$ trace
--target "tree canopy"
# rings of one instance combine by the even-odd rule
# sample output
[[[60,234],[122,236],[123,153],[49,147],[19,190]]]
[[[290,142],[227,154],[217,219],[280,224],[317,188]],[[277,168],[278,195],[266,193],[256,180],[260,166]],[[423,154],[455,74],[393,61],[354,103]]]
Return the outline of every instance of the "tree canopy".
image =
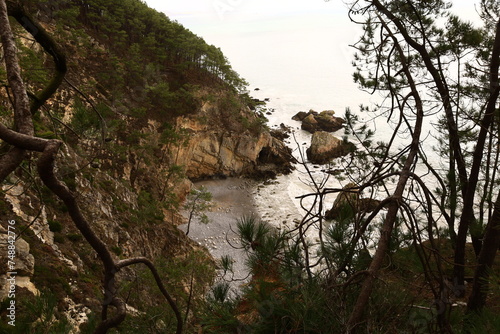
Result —
[[[451,3],[446,1],[376,1],[355,1],[350,4],[350,18],[363,26],[364,34],[355,45],[356,50],[354,79],[362,88],[381,95],[384,101],[372,109],[374,113],[387,119],[394,129],[393,137],[381,150],[368,148],[362,158],[372,162],[375,167],[365,174],[370,183],[381,180],[394,173],[398,176],[395,190],[387,193],[390,204],[381,229],[377,248],[354,309],[349,320],[349,326],[354,329],[362,318],[363,311],[373,288],[375,278],[382,265],[398,217],[406,222],[418,225],[427,240],[439,239],[438,226],[447,226],[445,237],[451,241],[454,251],[454,269],[452,274],[439,274],[436,298],[446,310],[452,303],[442,297],[451,281],[455,297],[465,295],[465,258],[467,238],[471,236],[477,257],[473,286],[468,303],[469,312],[481,310],[485,303],[488,277],[500,242],[496,227],[499,223],[498,162],[498,75],[500,60],[500,20],[497,1],[480,1],[480,10],[484,26],[476,27],[471,23],[463,21],[450,11]],[[451,331],[444,311],[437,316],[442,331]],[[432,138],[436,139],[435,152],[429,152],[426,143]]]

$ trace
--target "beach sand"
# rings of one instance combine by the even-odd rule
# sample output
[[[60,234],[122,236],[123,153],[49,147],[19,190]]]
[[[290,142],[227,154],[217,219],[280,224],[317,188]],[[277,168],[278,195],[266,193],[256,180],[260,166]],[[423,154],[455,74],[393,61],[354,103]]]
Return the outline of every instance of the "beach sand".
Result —
[[[209,219],[209,224],[203,224],[197,219],[193,219],[190,228],[189,237],[203,246],[207,248],[216,261],[220,259],[222,255],[230,255],[234,260],[234,279],[242,279],[248,276],[248,271],[245,267],[245,253],[240,249],[234,248],[240,246],[236,233],[235,235],[237,221],[245,216],[254,215],[258,216],[255,202],[253,198],[257,188],[257,182],[248,179],[240,178],[226,178],[228,179],[202,181],[194,183],[194,187],[199,188],[203,185],[212,195],[212,210],[205,212]],[[187,224],[179,226],[182,231],[186,231]],[[238,286],[233,283],[233,287]],[[187,216],[186,211],[183,215]]]

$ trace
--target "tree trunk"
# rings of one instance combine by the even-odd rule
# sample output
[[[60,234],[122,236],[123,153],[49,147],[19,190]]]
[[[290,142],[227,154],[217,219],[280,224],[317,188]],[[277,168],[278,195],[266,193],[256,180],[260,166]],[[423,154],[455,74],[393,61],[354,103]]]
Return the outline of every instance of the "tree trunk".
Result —
[[[473,155],[473,162],[463,206],[464,207],[460,221],[457,239],[457,246],[455,250],[454,283],[457,296],[463,296],[465,283],[464,279],[465,251],[467,235],[470,225],[474,218],[474,203],[479,174],[483,158],[483,152],[488,133],[493,123],[496,106],[499,95],[499,78],[500,56],[500,20],[496,25],[495,37],[490,64],[490,76],[489,81],[490,95],[487,102],[485,113],[482,120],[477,142]]]
[[[488,223],[484,234],[483,243],[478,260],[478,265],[476,268],[474,277],[472,290],[467,307],[467,312],[479,312],[485,306],[488,289],[490,272],[495,259],[496,253],[500,245],[500,193],[499,193],[496,200],[492,217]]]
[[[400,58],[402,69],[409,83],[411,90],[407,97],[413,97],[415,103],[416,115],[416,119],[409,153],[401,170],[398,182],[392,196],[390,197],[391,201],[389,205],[388,212],[380,231],[380,237],[376,251],[368,270],[368,274],[363,283],[362,287],[348,321],[347,326],[348,333],[354,332],[356,327],[360,324],[365,310],[372,292],[376,277],[382,265],[388,250],[393,229],[409,177],[411,168],[414,164],[419,148],[420,138],[424,116],[422,100],[407,63],[404,52],[397,39],[382,19],[381,23],[387,33],[389,33]]]

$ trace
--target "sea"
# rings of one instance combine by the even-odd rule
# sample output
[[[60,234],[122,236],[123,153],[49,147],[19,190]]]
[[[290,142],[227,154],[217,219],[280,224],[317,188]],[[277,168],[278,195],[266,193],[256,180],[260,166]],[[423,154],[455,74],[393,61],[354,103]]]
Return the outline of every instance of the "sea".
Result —
[[[298,159],[308,146],[311,138],[309,133],[300,130],[300,123],[292,120],[292,116],[300,111],[314,110],[319,112],[325,110],[334,110],[337,116],[342,117],[347,107],[375,131],[375,140],[387,141],[392,132],[392,126],[383,118],[375,118],[370,113],[360,112],[360,106],[371,106],[382,101],[380,96],[361,90],[353,80],[354,68],[352,64],[355,51],[353,47],[362,35],[362,27],[354,22],[357,17],[349,17],[347,1],[305,0],[194,0],[187,2],[172,0],[146,0],[148,5],[166,13],[170,18],[177,21],[207,42],[220,48],[235,70],[249,83],[248,88],[252,97],[267,101],[267,107],[271,112],[267,117],[271,128],[284,124],[294,130],[294,135],[289,144]],[[304,166],[299,165],[292,174],[278,177],[277,182],[260,189],[255,199],[263,216],[271,217],[277,221],[282,221],[292,213],[297,219],[304,213],[297,198],[312,191]],[[454,0],[453,12],[474,23],[478,21],[477,1]],[[439,166],[439,157],[431,152],[436,145],[434,124],[438,120],[430,120],[424,130],[422,144],[432,160]],[[320,181],[324,177],[323,166],[307,166]],[[343,187],[331,178],[326,187]],[[402,137],[401,145],[407,144],[408,138]],[[339,131],[339,138],[344,134]]]
[[[361,90],[353,80],[354,45],[363,33],[361,27],[349,19],[347,6],[341,1],[308,1],[309,8],[299,4],[306,1],[295,0],[290,2],[276,1],[283,5],[279,7],[268,5],[256,6],[264,1],[225,0],[205,1],[204,12],[178,14],[173,18],[198,35],[204,38],[207,43],[220,47],[234,69],[249,83],[248,92],[255,98],[268,101],[266,114],[269,128],[277,128],[282,124],[292,129],[293,135],[287,143],[296,158],[301,160],[310,144],[311,134],[300,129],[300,122],[291,119],[298,111],[314,111],[334,110],[337,116],[342,117],[348,108],[373,130],[377,141],[388,141],[393,131],[391,124],[384,118],[375,118],[373,114],[361,110],[361,106],[372,107],[382,101],[382,97],[374,93]],[[262,220],[280,228],[294,221],[300,221],[312,203],[312,199],[301,202],[300,197],[315,191],[311,181],[322,182],[327,176],[324,171],[328,167],[306,163],[298,164],[291,174],[278,176],[276,180],[253,187],[241,187],[228,182],[228,192],[242,188]],[[431,163],[439,169],[440,158],[433,148],[437,146],[435,125],[437,119],[431,119],[427,122],[422,137],[426,139],[421,143]],[[233,250],[222,250],[224,242],[217,241],[219,232],[209,231],[210,227],[198,227],[194,238],[209,247],[214,257],[226,254]],[[467,1],[455,1],[459,12],[466,13],[473,21],[474,3]],[[341,181],[329,176],[324,185],[329,188],[342,188],[348,181]],[[337,195],[325,198],[324,209],[330,209]],[[218,216],[214,215],[215,220],[224,221],[223,213],[230,209],[219,208]],[[397,145],[407,145],[410,138],[402,136]],[[220,191],[214,181],[205,184],[216,191]],[[344,134],[341,130],[334,134],[341,138]],[[218,230],[228,230],[228,225],[222,225]]]
[[[347,6],[342,2],[315,1],[307,11],[295,1],[287,8],[265,11],[244,1],[232,1],[225,7],[214,6],[202,15],[177,15],[178,21],[196,34],[204,38],[207,43],[215,45],[221,49],[235,70],[249,83],[248,90],[252,97],[266,101],[268,127],[274,128],[284,125],[291,128],[293,133],[287,144],[297,159],[302,161],[311,139],[311,134],[300,129],[300,122],[291,119],[298,111],[314,111],[334,110],[337,116],[342,117],[348,108],[375,131],[376,140],[388,140],[393,130],[385,119],[375,118],[370,113],[362,112],[360,106],[372,106],[381,101],[381,96],[362,90],[353,80],[354,45],[362,34],[362,27],[349,19]],[[290,175],[280,175],[275,181],[258,188],[258,192],[253,195],[260,217],[272,224],[279,225],[286,221],[300,220],[313,199],[302,201],[298,197],[315,192],[311,178],[321,183],[327,176],[324,172],[326,166],[296,164],[295,170]],[[329,177],[324,187],[341,188],[350,181],[340,182],[333,177]],[[335,200],[336,194],[325,198],[325,209],[329,209]],[[425,136],[432,140],[432,125]],[[344,135],[341,129],[336,135],[340,138]],[[425,143],[431,148],[435,143]],[[403,139],[401,145],[406,144]]]
[[[337,116],[342,117],[346,108],[357,110],[361,104],[370,104],[374,96],[360,90],[352,79],[353,68],[351,64],[354,51],[349,45],[355,43],[361,32],[360,27],[349,22],[346,7],[330,6],[324,2],[324,9],[306,12],[291,11],[274,15],[257,13],[253,15],[242,16],[237,6],[233,11],[227,11],[214,20],[191,19],[185,18],[181,22],[195,33],[200,34],[209,43],[220,47],[234,69],[249,83],[248,88],[250,95],[258,99],[268,101],[266,106],[269,127],[273,128],[283,124],[293,129],[293,135],[288,144],[294,150],[294,154],[298,159],[309,144],[312,135],[300,129],[300,123],[291,119],[298,111],[313,111],[334,110]],[[270,221],[280,222],[292,219],[300,219],[303,213],[297,197],[313,191],[301,165],[292,174],[279,176],[277,181],[260,188],[255,198],[261,216]],[[320,178],[321,168],[310,167]]]

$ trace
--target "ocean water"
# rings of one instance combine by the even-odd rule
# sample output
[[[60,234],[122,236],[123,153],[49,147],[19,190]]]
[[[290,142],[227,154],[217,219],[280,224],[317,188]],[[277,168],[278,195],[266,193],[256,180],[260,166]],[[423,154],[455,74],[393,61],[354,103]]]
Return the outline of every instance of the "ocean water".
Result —
[[[271,113],[267,116],[271,128],[284,124],[292,128],[294,137],[287,142],[296,158],[301,158],[310,143],[311,134],[300,130],[300,123],[290,118],[299,111],[317,110],[334,110],[338,116],[342,116],[348,107],[374,130],[376,140],[388,140],[393,131],[391,125],[383,118],[372,119],[373,115],[359,112],[359,105],[371,106],[382,98],[363,91],[353,82],[352,75],[354,70],[351,64],[355,50],[350,45],[354,44],[361,34],[360,27],[349,21],[346,7],[339,1],[307,1],[313,8],[307,11],[294,9],[300,0],[290,0],[290,9],[286,8],[283,0],[274,0],[282,6],[271,12],[258,9],[257,5],[265,0],[240,1],[236,0],[204,1],[203,13],[180,15],[174,18],[210,43],[220,47],[236,71],[249,82],[249,91],[252,96],[261,100],[268,99],[267,107]],[[279,228],[293,228],[295,220],[301,220],[306,212],[302,206],[309,208],[312,204],[312,199],[301,202],[297,197],[314,192],[306,166],[315,180],[319,182],[325,178],[324,166],[298,164],[290,175],[280,175],[275,181],[257,185],[235,186],[234,180],[210,181],[200,184],[208,187],[214,194],[214,198],[222,203],[229,197],[233,199],[209,214],[213,222],[207,225],[195,224],[190,237],[207,247],[215,258],[230,254],[235,260],[236,277],[245,278],[249,274],[244,265],[245,255],[226,243],[226,239],[235,242],[236,235],[233,231],[237,218],[256,211],[262,219]],[[422,145],[432,164],[437,167],[442,163],[440,157],[432,151],[436,145],[434,124],[437,120],[432,117],[426,120]],[[459,15],[465,13],[474,21],[474,2],[456,1]],[[422,166],[417,166],[416,172],[421,174],[431,190],[435,181]],[[210,4],[221,3],[231,4],[231,10],[218,14]],[[331,177],[324,186],[331,188],[342,188],[348,181],[340,182]],[[324,209],[330,209],[337,195],[331,194],[325,200]],[[308,232],[309,239],[314,244],[319,232],[312,227]],[[407,145],[410,139],[402,137],[396,145]],[[343,130],[335,134],[341,138]],[[238,291],[237,284],[232,287]]]
[[[298,144],[292,139],[289,145],[294,151],[296,157],[300,156],[300,150],[306,150],[312,135],[299,129],[301,123],[291,120],[292,116],[300,111],[317,110],[335,110],[340,117],[348,106],[354,111],[361,104],[369,104],[374,97],[359,90],[353,82],[351,61],[354,50],[348,46],[355,42],[361,31],[354,25],[349,25],[346,9],[344,13],[332,12],[294,13],[273,18],[256,20],[247,19],[222,22],[232,27],[231,31],[195,25],[192,30],[204,31],[206,41],[220,47],[236,71],[249,82],[249,89],[252,96],[261,100],[268,99],[267,108],[274,112],[267,116],[271,128],[283,123],[295,130],[294,135]],[[260,188],[255,198],[259,211],[264,219],[276,224],[300,218],[303,213],[296,197],[312,191],[309,186],[302,167],[298,165],[297,170],[290,175],[278,177],[277,182]],[[311,166],[318,177],[322,177],[320,171]]]
[[[341,3],[315,3],[317,7],[305,12],[291,10],[278,14],[257,11],[252,14],[244,3],[233,12],[225,12],[223,17],[209,19],[195,16],[181,17],[179,21],[194,32],[205,38],[207,42],[220,47],[236,71],[249,82],[248,88],[252,97],[269,100],[266,107],[273,112],[267,116],[271,128],[284,123],[295,131],[288,144],[294,151],[295,157],[300,159],[309,145],[312,135],[300,129],[300,123],[291,119],[293,115],[300,111],[317,110],[334,110],[341,118],[347,107],[356,112],[361,104],[370,105],[381,99],[363,91],[353,82],[352,75],[354,69],[351,63],[353,58],[354,50],[350,45],[354,44],[362,33],[360,27],[349,21],[346,7]],[[305,214],[298,197],[313,192],[310,178],[302,165],[298,165],[292,174],[279,176],[276,181],[259,188],[254,197],[259,212],[263,219],[278,226],[301,218]],[[373,122],[372,125],[379,135],[391,133],[386,122]],[[308,165],[314,178],[319,181],[325,177],[321,166]],[[330,177],[327,187],[343,187],[338,181]],[[332,206],[336,194],[326,198],[326,210]],[[312,201],[304,201],[306,208]],[[370,115],[360,115],[368,120]],[[343,132],[339,130],[338,137],[342,136]]]
[[[294,151],[294,155],[299,159],[309,145],[311,135],[300,129],[300,123],[291,119],[293,115],[300,111],[317,110],[334,110],[338,116],[342,116],[347,107],[357,111],[360,104],[371,104],[376,97],[361,91],[353,81],[351,60],[354,50],[348,45],[355,42],[359,34],[356,26],[347,29],[345,20],[335,20],[331,13],[321,14],[316,13],[299,16],[285,17],[261,27],[243,24],[240,29],[248,29],[247,33],[222,35],[222,49],[231,62],[236,71],[250,83],[249,88],[251,95],[261,100],[268,99],[267,108],[274,112],[266,116],[269,120],[268,126],[273,127],[284,124],[294,129],[294,136],[288,144]],[[261,187],[255,197],[258,209],[264,220],[276,225],[280,225],[300,218],[305,213],[296,197],[313,192],[303,166],[299,165],[292,174],[278,177],[277,182]],[[320,168],[309,166],[315,178],[322,179],[325,175]],[[333,179],[328,183],[329,187],[340,187]],[[327,198],[328,205],[332,204],[335,197]],[[340,130],[339,137],[343,134]]]
[[[340,1],[325,2],[321,1],[308,2],[308,9],[298,1],[291,1],[289,7],[281,0],[279,6],[258,6],[264,1],[222,1],[204,2],[203,10],[185,14],[174,18],[210,43],[220,47],[236,71],[249,82],[249,89],[254,98],[269,99],[267,106],[272,112],[268,117],[270,127],[275,127],[282,123],[294,129],[294,137],[289,144],[297,158],[308,146],[312,135],[300,130],[300,123],[290,119],[297,111],[317,110],[334,110],[338,116],[342,116],[348,107],[375,130],[377,140],[388,140],[393,128],[382,118],[371,121],[370,114],[358,112],[360,105],[371,105],[380,101],[380,97],[360,90],[352,78],[353,68],[351,64],[355,50],[350,45],[354,44],[362,33],[360,27],[349,20],[346,6]],[[277,182],[261,187],[254,197],[263,218],[278,225],[294,219],[300,219],[304,212],[297,197],[313,191],[303,165],[298,167],[292,174],[278,177]],[[439,157],[432,154],[432,147],[436,145],[434,138],[436,131],[432,124],[437,121],[430,118],[422,136],[427,139],[422,143],[435,166],[439,165]],[[314,178],[321,180],[325,174],[321,172],[322,167],[308,165]],[[469,7],[464,8],[465,2],[457,1],[459,10],[473,13],[473,3],[467,2]],[[339,182],[330,178],[327,187],[343,187]],[[408,138],[400,138],[400,145],[408,144]],[[336,197],[327,198],[327,209]],[[222,2],[229,6],[218,7]],[[339,137],[344,134],[340,130]]]
[[[353,82],[351,62],[353,51],[348,44],[354,43],[360,32],[355,25],[348,25],[347,10],[339,11],[332,6],[328,11],[296,12],[270,17],[265,13],[255,13],[259,18],[231,16],[229,12],[224,19],[204,20],[197,17],[180,17],[179,21],[208,42],[220,47],[236,71],[249,82],[248,88],[252,96],[261,100],[270,99],[266,106],[272,113],[266,116],[269,120],[268,125],[272,128],[283,123],[294,130],[294,137],[289,140],[289,145],[294,151],[295,157],[299,158],[309,145],[312,135],[300,129],[300,123],[290,118],[299,111],[317,110],[335,110],[338,116],[342,116],[346,108],[357,109],[360,104],[370,104],[375,97],[360,91]],[[302,165],[298,165],[290,175],[280,175],[275,181],[250,187],[242,191],[251,206],[244,207],[230,200],[225,209],[208,213],[212,221],[209,225],[194,224],[190,235],[194,240],[207,247],[215,258],[230,254],[235,260],[236,277],[244,277],[248,274],[243,265],[244,256],[228,246],[221,234],[233,241],[236,236],[230,229],[235,227],[237,217],[256,211],[262,219],[279,228],[294,226],[293,221],[302,219],[304,212],[297,197],[314,191]],[[220,193],[230,193],[233,198],[240,198],[234,192],[233,180],[201,182],[195,186],[206,186],[213,192],[215,201],[224,202],[224,196],[220,197]],[[314,178],[321,179],[325,176],[319,168],[309,165]],[[332,179],[327,186],[334,187],[340,185]],[[327,200],[330,207],[334,200],[333,196]],[[306,200],[305,205],[311,205]]]

